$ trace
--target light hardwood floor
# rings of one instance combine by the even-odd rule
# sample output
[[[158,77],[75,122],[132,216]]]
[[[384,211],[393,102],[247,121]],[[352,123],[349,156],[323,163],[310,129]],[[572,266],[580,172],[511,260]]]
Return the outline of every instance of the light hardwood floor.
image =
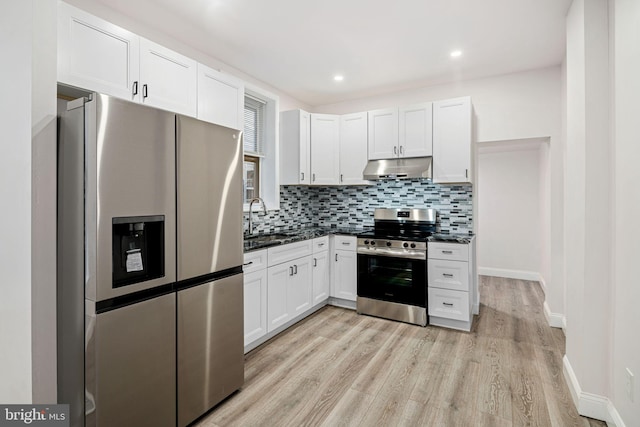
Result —
[[[470,333],[429,326],[425,328],[361,315],[349,310],[333,307],[323,309],[246,355],[245,384],[241,389],[200,420],[197,425],[203,427],[244,426],[525,426],[607,426],[603,422],[579,417],[563,378],[562,365],[565,344],[562,330],[548,327],[543,314],[543,294],[537,282],[480,276],[481,308]]]

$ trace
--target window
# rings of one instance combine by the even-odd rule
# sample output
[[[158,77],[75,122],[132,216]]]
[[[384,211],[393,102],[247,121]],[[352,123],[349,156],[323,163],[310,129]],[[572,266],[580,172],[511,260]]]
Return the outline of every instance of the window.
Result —
[[[260,168],[261,160],[264,156],[265,126],[265,110],[266,102],[248,94],[245,95],[244,116],[244,179],[244,198],[243,203],[248,203],[252,198],[261,197],[260,188]]]

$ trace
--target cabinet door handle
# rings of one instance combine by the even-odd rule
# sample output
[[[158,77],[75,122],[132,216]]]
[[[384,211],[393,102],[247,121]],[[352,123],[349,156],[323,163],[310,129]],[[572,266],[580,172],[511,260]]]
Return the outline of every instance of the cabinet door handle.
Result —
[[[289,268],[289,276],[293,276],[293,268],[291,265]]]
[[[400,146],[399,149],[400,155],[403,155],[403,146]]]
[[[337,263],[338,259],[338,254],[335,254],[335,260]]]
[[[452,254],[452,251],[450,250],[442,250],[441,252],[444,254]]]
[[[297,265],[292,266],[294,267],[294,273],[292,274],[297,275],[298,271],[297,272],[298,268],[297,270]]]
[[[142,92],[143,98],[147,98],[148,96],[148,86],[149,85],[145,84],[144,83]]]
[[[253,261],[249,261],[249,262],[243,264],[243,266],[247,266],[253,264]]]
[[[449,303],[443,302],[443,305],[450,307],[454,306],[453,305],[453,303]]]
[[[314,172],[312,175],[312,181],[315,182],[316,178],[316,176]]]
[[[138,81],[134,81],[133,83],[132,90],[132,95],[134,95],[134,96],[138,94]]]
[[[343,176],[343,174],[340,174],[340,182],[343,182],[344,181]]]
[[[314,263],[313,266],[316,267],[317,267],[317,258],[315,258],[313,259]]]
[[[397,148],[395,145],[393,148],[394,155],[397,155]]]
[[[304,181],[304,172],[301,172],[301,181]]]
[[[465,169],[465,178],[468,178],[468,169]]]
[[[445,273],[441,274],[445,277],[453,277],[453,274]]]

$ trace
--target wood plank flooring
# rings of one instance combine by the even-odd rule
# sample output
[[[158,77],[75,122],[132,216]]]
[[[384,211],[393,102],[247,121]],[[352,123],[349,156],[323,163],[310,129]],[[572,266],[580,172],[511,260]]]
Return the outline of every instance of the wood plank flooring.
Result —
[[[562,331],[548,327],[543,314],[543,293],[537,282],[480,276],[481,308],[470,333],[429,326],[425,328],[357,314],[353,311],[335,307],[326,307],[246,355],[244,387],[202,418],[196,425],[203,427],[247,426],[528,426],[607,426],[602,422],[578,416],[562,374],[562,359],[565,343]]]

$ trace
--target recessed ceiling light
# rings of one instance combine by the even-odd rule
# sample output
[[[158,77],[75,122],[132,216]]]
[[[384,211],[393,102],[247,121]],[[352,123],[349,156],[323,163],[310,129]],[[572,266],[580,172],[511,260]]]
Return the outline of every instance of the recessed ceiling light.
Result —
[[[344,76],[340,75],[335,75],[334,77],[334,81],[338,81],[339,82],[344,80]]]
[[[453,58],[460,57],[462,55],[462,51],[460,50],[455,50],[451,52],[450,55]]]

